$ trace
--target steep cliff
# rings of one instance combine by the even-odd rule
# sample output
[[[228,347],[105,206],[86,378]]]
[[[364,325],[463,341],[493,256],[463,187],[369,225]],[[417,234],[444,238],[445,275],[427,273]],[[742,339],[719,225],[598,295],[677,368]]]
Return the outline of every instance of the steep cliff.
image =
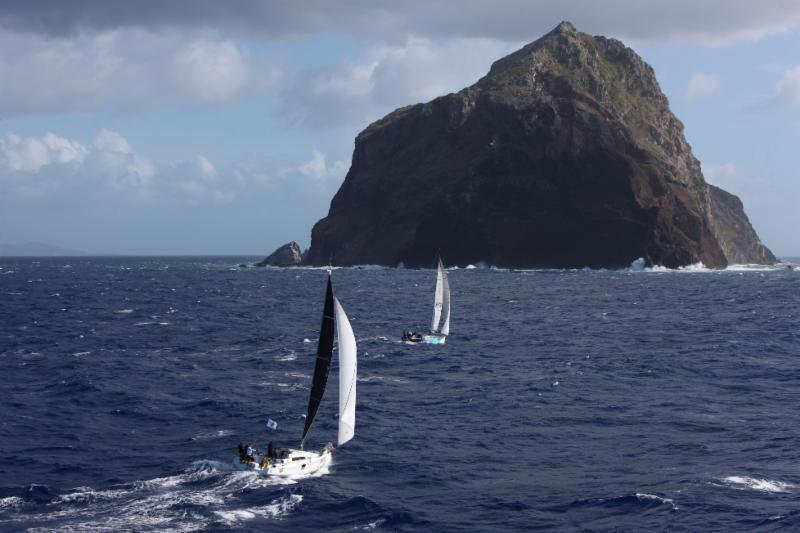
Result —
[[[447,263],[462,265],[484,261],[499,267],[622,267],[643,256],[648,263],[675,267],[700,261],[711,267],[724,267],[730,262],[772,262],[775,258],[759,241],[736,198],[706,184],[699,165],[685,139],[681,122],[673,115],[650,66],[620,41],[578,32],[565,21],[544,37],[495,62],[487,75],[472,86],[426,103],[401,108],[369,126],[357,136],[351,169],[331,203],[329,214],[314,226],[306,264],[337,264],[432,265],[438,250]]]

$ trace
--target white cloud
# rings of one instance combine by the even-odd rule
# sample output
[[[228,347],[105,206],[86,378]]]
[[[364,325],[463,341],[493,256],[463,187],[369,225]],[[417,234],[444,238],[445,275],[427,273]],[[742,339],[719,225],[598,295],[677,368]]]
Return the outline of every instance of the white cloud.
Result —
[[[312,151],[312,158],[307,162],[299,166],[297,169],[301,174],[318,179],[322,179],[326,177],[327,173],[327,168],[325,156],[316,149]]]
[[[155,165],[147,158],[137,153],[123,136],[115,132],[104,129],[95,138],[85,170],[97,176],[102,176],[109,185],[116,189],[128,189],[137,190],[141,193],[149,193],[147,189],[156,173]]]
[[[235,186],[240,184],[235,178],[229,183],[220,173],[212,162],[206,156],[198,154],[194,158],[174,163],[161,170],[162,183],[159,185],[163,195],[170,197],[184,200],[191,204],[198,204],[209,201],[215,204],[222,205],[232,203],[236,197]]]
[[[331,178],[343,178],[349,166],[345,161],[339,160],[335,161],[332,165],[328,165],[324,154],[316,149],[312,150],[311,158],[307,161],[295,166],[286,166],[280,169],[279,175],[283,177],[290,176],[298,174],[307,178],[311,178],[314,180],[325,180]]]
[[[786,107],[800,106],[800,65],[786,71],[776,85],[774,95],[750,106],[746,109],[757,111],[762,110],[768,110]]]
[[[41,137],[22,137],[13,133],[6,133],[0,141],[0,178],[9,188],[9,194],[37,195],[65,188],[88,186],[93,190],[104,189],[115,189],[147,195],[150,183],[156,172],[155,166],[149,159],[137,153],[123,136],[115,132],[103,129],[90,144],[64,138],[49,132]]]
[[[685,93],[687,99],[692,100],[712,95],[718,91],[720,86],[719,76],[714,74],[709,74],[702,72],[694,72],[690,77]]]
[[[10,196],[39,196],[66,190],[82,193],[84,199],[89,195],[102,195],[104,200],[116,197],[123,200],[154,202],[184,201],[193,204],[208,202],[221,205],[230,204],[237,196],[236,188],[244,189],[251,186],[256,180],[245,181],[237,180],[235,172],[231,180],[227,180],[207,157],[199,155],[187,160],[158,166],[146,156],[139,153],[123,135],[103,128],[90,143],[86,143],[49,133],[39,137],[23,137],[10,132],[0,137],[0,190]],[[329,170],[321,153],[315,151],[312,160],[302,166],[309,176],[326,178],[340,168],[339,161]],[[321,168],[314,167],[321,157]]]
[[[307,72],[299,77],[287,95],[281,113],[291,121],[317,126],[365,125],[398,107],[412,103],[427,101],[443,94],[459,90],[475,82],[487,72],[493,61],[517,48],[521,44],[487,39],[455,39],[438,42],[412,36],[401,46],[382,46],[369,49],[357,62]]]
[[[134,109],[151,108],[168,103],[197,102],[207,104],[225,104],[273,87],[280,75],[276,69],[251,59],[248,52],[230,40],[198,35],[182,35],[166,32],[154,33],[137,29],[116,29],[93,34],[83,33],[68,37],[48,37],[0,27],[0,77],[3,81],[0,97],[0,113],[9,116],[45,113],[85,112],[112,109]]]
[[[251,76],[248,55],[230,41],[214,41],[207,39],[201,39],[189,43],[176,52],[170,72],[177,87],[200,102],[221,103],[232,101],[251,85]]]
[[[217,173],[216,167],[205,157],[201,155],[199,155],[194,159],[201,176],[207,179],[212,179],[216,177]]]
[[[54,164],[79,164],[84,160],[88,152],[87,148],[79,142],[66,139],[48,132],[41,138],[30,137],[24,138],[9,132],[0,139],[0,163],[10,171],[35,172],[47,165]]]

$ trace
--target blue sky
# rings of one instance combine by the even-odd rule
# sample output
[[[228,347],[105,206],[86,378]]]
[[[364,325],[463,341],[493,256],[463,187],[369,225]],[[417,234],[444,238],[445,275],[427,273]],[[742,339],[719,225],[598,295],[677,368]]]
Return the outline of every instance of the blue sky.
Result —
[[[505,0],[489,3],[466,0],[454,12],[447,2],[357,3],[238,1],[226,3],[177,0],[168,4],[150,1],[131,4],[120,2],[7,2],[0,6],[0,242],[38,241],[104,254],[265,254],[290,239],[308,246],[311,226],[325,213],[348,168],[355,135],[372,121],[398,107],[464,88],[482,76],[496,59],[541,36],[563,19],[571,20],[580,31],[620,38],[653,66],[708,181],[739,195],[760,237],[779,255],[800,257],[800,183],[795,156],[800,135],[800,8],[780,0],[757,3],[732,0],[660,3],[629,0],[540,2]]]

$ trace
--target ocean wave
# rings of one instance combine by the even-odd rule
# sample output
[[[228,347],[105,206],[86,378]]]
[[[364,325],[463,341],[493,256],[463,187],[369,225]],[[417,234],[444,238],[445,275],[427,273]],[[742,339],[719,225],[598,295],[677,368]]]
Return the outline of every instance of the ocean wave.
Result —
[[[721,479],[725,485],[738,490],[752,490],[769,493],[785,493],[790,492],[797,486],[791,483],[772,480],[764,478],[757,478],[745,476],[729,476]]]
[[[673,499],[667,498],[652,494],[642,493],[636,493],[635,496],[641,501],[648,501],[657,502],[658,504],[662,504],[671,506],[675,510],[679,509],[675,504]]]
[[[649,509],[665,506],[674,511],[679,509],[672,499],[657,495],[656,494],[636,493],[613,497],[603,498],[602,497],[581,499],[564,505],[555,506],[551,508],[552,511],[561,512],[567,512],[574,509],[593,507],[614,508]]]

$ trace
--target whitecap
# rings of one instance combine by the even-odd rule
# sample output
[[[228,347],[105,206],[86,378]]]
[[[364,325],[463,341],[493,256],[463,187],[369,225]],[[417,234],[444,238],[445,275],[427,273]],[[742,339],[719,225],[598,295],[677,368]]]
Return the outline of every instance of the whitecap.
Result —
[[[294,361],[297,357],[294,351],[291,351],[290,353],[282,355],[278,355],[273,358],[275,361],[282,362]]]
[[[635,496],[641,501],[653,501],[657,502],[661,504],[666,504],[671,506],[675,511],[679,508],[674,504],[674,500],[656,495],[644,493],[636,493]]]
[[[645,269],[646,265],[645,258],[641,257],[632,262],[629,268],[630,268],[631,271],[642,271]]]
[[[92,353],[91,351],[81,351],[83,352],[78,352],[71,354],[74,356],[78,357],[88,355]]]
[[[123,310],[119,310],[115,311],[115,313],[124,314],[128,314],[133,313],[134,310],[132,309],[121,309]]]
[[[10,509],[13,508],[15,509],[21,506],[24,502],[23,498],[16,496],[9,496],[11,497],[0,498],[0,510]]]
[[[745,476],[729,476],[722,479],[723,483],[733,488],[740,490],[745,490],[747,489],[770,493],[781,493],[790,492],[795,486],[794,484],[762,478],[757,478]]]
[[[224,429],[222,430],[218,430],[214,432],[210,433],[196,435],[190,439],[194,441],[197,440],[206,440],[211,439],[233,435],[233,430]]]
[[[774,265],[748,264],[734,264],[730,265],[725,269],[726,271],[741,272],[754,272],[779,271],[788,270],[786,263],[779,263]]]

